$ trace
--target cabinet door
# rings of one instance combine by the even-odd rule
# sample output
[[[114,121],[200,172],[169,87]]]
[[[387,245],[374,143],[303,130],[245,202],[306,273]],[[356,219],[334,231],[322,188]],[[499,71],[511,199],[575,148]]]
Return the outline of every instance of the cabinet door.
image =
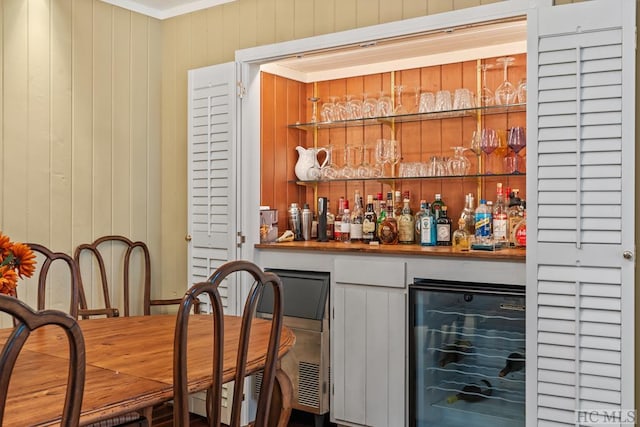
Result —
[[[235,63],[228,63],[189,71],[189,108],[188,141],[189,145],[188,180],[189,233],[191,237],[188,254],[189,270],[189,284],[205,280],[223,263],[236,258],[236,181],[237,171],[234,166],[235,134]],[[230,293],[228,289],[237,289],[226,284],[221,287],[221,294],[225,308],[231,314],[239,313],[240,308],[236,306],[236,292]]]
[[[624,0],[588,2],[533,10],[529,16],[529,100],[538,103],[528,109],[528,167],[527,330],[527,426],[597,424],[607,422],[606,411],[621,411],[622,420],[628,419],[626,410],[634,408],[634,259],[635,57],[636,2]]]
[[[371,426],[403,426],[405,417],[405,328],[406,297],[403,289],[395,289],[336,283],[333,299],[334,307],[332,352],[333,392],[332,411],[337,423],[343,422]]]

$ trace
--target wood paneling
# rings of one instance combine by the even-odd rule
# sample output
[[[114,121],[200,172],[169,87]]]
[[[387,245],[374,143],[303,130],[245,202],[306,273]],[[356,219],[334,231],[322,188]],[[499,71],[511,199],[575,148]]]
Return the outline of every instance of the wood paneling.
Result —
[[[71,253],[78,243],[91,241],[100,234],[117,233],[147,241],[157,262],[155,274],[159,278],[160,219],[160,109],[160,22],[96,0],[46,0],[35,2],[23,0],[0,1],[2,79],[0,187],[0,229],[16,240],[42,243],[55,250]],[[20,290],[20,297],[35,305],[35,283],[25,281]]]

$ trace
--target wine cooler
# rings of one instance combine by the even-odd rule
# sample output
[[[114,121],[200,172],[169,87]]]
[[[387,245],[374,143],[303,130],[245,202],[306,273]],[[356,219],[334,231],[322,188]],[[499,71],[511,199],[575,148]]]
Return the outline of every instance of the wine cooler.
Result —
[[[510,427],[525,426],[525,291],[523,286],[489,284],[423,279],[416,279],[410,287],[409,336],[410,363],[409,367],[410,427]]]

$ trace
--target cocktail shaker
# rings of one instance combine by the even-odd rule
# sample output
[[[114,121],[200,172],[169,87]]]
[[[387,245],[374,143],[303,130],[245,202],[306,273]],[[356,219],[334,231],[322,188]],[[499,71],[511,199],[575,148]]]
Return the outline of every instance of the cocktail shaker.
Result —
[[[313,219],[313,214],[309,207],[308,203],[305,203],[301,214],[302,218],[302,235],[303,239],[307,241],[311,239],[311,231]]]
[[[289,226],[294,235],[294,240],[302,240],[302,227],[301,212],[299,207],[297,203],[292,203],[288,211],[289,215]]]

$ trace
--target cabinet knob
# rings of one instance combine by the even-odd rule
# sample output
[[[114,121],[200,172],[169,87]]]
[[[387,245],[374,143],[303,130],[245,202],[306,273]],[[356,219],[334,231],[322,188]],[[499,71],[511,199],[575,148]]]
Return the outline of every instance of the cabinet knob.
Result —
[[[628,250],[623,252],[623,258],[629,260],[633,259],[633,252]]]
[[[191,234],[187,234],[185,237],[185,241],[189,242],[193,239],[192,238]]]

